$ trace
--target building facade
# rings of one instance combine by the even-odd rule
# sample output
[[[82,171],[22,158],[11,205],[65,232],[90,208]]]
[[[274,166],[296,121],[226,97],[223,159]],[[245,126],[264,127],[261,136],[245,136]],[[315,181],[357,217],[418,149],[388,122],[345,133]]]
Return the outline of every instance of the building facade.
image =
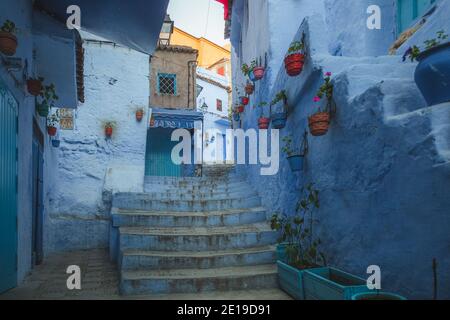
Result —
[[[450,298],[450,279],[445,271],[450,265],[448,225],[450,221],[448,213],[449,199],[447,193],[450,164],[448,145],[449,131],[446,122],[450,117],[448,104],[428,107],[414,82],[415,63],[402,62],[402,55],[410,45],[423,45],[424,40],[435,38],[438,31],[450,32],[449,16],[450,1],[352,1],[330,0],[306,1],[257,1],[235,0],[230,2],[229,27],[225,32],[231,36],[232,48],[233,83],[243,86],[248,79],[240,72],[242,64],[257,59],[265,66],[264,79],[256,82],[255,93],[251,97],[251,106],[263,101],[271,101],[280,90],[286,90],[289,109],[286,126],[280,130],[280,138],[291,136],[296,146],[300,147],[305,132],[309,133],[307,118],[317,110],[313,99],[323,82],[323,73],[331,72],[336,108],[328,134],[322,137],[308,136],[309,150],[301,173],[292,173],[285,155],[280,152],[280,170],[274,176],[260,176],[260,166],[239,166],[239,173],[245,176],[262,197],[264,205],[275,212],[294,215],[301,188],[312,182],[320,192],[320,208],[317,213],[318,224],[316,228],[329,264],[366,278],[367,266],[376,265],[381,268],[382,290],[397,291],[409,297],[431,299],[433,295],[433,258],[437,263],[438,298]],[[301,76],[289,77],[286,73],[283,60],[291,42],[305,40],[307,57]],[[247,106],[241,117],[243,128],[258,128],[259,110]],[[367,28],[367,22],[373,13],[369,8],[376,4],[381,14],[381,29]]]

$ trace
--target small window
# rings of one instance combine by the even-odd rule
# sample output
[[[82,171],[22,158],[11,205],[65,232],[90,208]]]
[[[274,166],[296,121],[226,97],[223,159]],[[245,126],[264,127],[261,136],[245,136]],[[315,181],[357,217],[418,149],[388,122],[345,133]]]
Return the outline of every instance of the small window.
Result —
[[[167,74],[159,73],[158,76],[158,80],[157,84],[158,88],[158,93],[161,95],[176,95],[177,91],[176,86],[176,75],[174,74]]]
[[[217,98],[216,103],[217,111],[222,111],[222,100],[218,99]]]
[[[220,75],[224,76],[225,74],[225,69],[224,67],[220,67],[217,69],[217,73]]]

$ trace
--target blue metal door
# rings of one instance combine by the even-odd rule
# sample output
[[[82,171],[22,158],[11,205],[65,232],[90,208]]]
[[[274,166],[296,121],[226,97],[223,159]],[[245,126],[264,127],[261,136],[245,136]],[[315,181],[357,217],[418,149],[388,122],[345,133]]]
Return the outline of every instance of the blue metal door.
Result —
[[[17,282],[17,154],[17,126],[18,128],[17,120],[18,106],[16,101],[12,95],[0,81],[0,292],[3,292],[16,286]]]
[[[171,136],[173,129],[161,128],[153,128],[148,130],[146,154],[146,165],[145,172],[146,176],[167,176],[180,177],[182,174],[182,170],[181,165],[177,165],[172,162],[171,153],[174,146],[180,142],[171,142]]]
[[[427,12],[430,8],[432,4],[434,4],[437,0],[398,0],[397,4],[398,10],[398,28],[399,34],[411,27],[412,23]]]

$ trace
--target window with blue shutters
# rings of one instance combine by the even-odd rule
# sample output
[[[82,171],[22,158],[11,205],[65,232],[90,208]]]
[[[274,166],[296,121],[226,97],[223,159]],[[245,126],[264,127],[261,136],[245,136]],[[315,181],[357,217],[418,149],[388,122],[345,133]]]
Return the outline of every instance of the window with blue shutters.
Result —
[[[398,34],[400,34],[412,26],[414,22],[415,22],[430,10],[433,4],[437,3],[437,0],[397,0],[398,18]]]
[[[158,73],[158,78],[157,85],[158,93],[161,95],[171,95],[173,96],[177,94],[177,88],[176,75],[174,74]]]

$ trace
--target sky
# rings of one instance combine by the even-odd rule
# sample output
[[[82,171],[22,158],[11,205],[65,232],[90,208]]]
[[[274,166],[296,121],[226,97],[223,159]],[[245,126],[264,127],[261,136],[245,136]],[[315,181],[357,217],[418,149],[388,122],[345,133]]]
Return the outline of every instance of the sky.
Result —
[[[203,37],[222,46],[229,41],[224,39],[224,29],[225,25],[224,18],[223,5],[213,0],[170,0],[169,4],[168,13],[174,22],[176,27],[197,37]]]

